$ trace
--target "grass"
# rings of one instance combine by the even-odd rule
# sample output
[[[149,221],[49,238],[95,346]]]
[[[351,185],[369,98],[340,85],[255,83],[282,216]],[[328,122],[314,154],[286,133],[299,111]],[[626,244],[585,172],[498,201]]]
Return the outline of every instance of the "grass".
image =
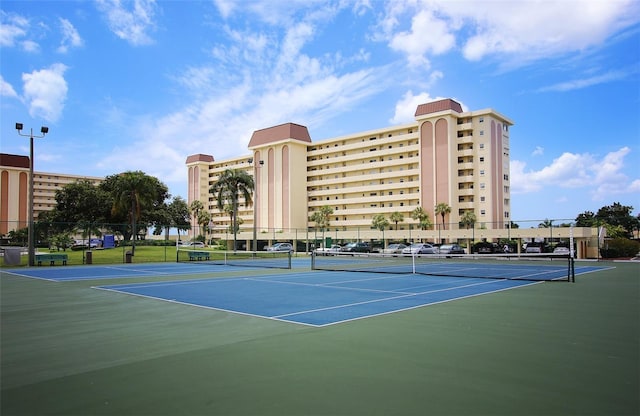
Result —
[[[319,414],[344,415],[515,415],[637,415],[640,411],[639,397],[640,340],[640,263],[616,263],[614,269],[582,276],[574,283],[545,283],[322,328],[313,328],[92,289],[96,281],[56,283],[27,278],[1,271],[1,414],[128,415],[292,415]],[[100,280],[100,285],[150,280],[146,278]],[[184,280],[201,276],[181,276]],[[176,279],[169,276],[150,279]]]
[[[176,262],[176,246],[141,246],[135,247],[135,255],[132,262]],[[126,252],[131,251],[132,246],[123,246],[111,249],[97,249],[91,250],[92,264],[110,264],[125,263],[126,259]],[[75,251],[68,248],[66,251],[50,251],[54,253],[68,254],[68,265],[81,265],[87,263],[87,252],[82,250]],[[21,255],[21,266],[27,266],[29,258],[25,255]],[[48,254],[49,250],[40,248],[36,252]],[[1,263],[4,267],[4,258]]]

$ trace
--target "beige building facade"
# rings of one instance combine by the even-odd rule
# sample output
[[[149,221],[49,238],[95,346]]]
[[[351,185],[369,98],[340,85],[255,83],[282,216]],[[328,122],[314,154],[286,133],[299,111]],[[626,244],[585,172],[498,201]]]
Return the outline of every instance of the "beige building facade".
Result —
[[[28,226],[29,188],[29,157],[20,155],[0,154],[0,235]],[[68,184],[81,180],[89,180],[97,184],[104,178],[65,174],[40,172],[34,171],[34,220],[42,212],[52,210],[56,205],[55,192]]]
[[[290,123],[255,131],[248,146],[251,153],[227,160],[215,161],[213,156],[203,154],[188,156],[187,161],[189,184],[188,202],[199,199],[213,216],[213,229],[222,230],[229,227],[230,219],[216,208],[214,197],[208,190],[226,168],[242,169],[254,176],[257,189],[254,206],[241,206],[242,228],[252,228],[255,207],[256,227],[263,233],[305,230],[315,225],[308,220],[314,211],[325,205],[332,207],[331,229],[370,228],[373,216],[380,213],[388,218],[394,212],[401,213],[405,220],[398,224],[398,229],[417,229],[417,222],[411,219],[411,212],[420,205],[438,227],[442,219],[434,211],[437,204],[444,203],[451,207],[451,212],[446,215],[444,228],[459,228],[458,223],[465,212],[473,212],[481,227],[487,229],[506,228],[510,221],[509,128],[514,122],[492,109],[465,112],[455,100],[447,99],[417,106],[413,123],[374,130],[313,142],[306,127]]]

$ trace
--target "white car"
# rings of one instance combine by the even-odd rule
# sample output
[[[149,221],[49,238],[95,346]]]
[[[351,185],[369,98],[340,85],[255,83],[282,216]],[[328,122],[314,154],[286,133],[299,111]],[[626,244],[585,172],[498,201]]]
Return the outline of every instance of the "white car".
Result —
[[[402,250],[402,254],[437,254],[437,248],[436,248],[430,244],[426,243],[415,243],[407,247]]]
[[[205,246],[206,245],[202,242],[190,242],[183,244],[182,247],[189,248],[204,248]]]
[[[391,244],[381,251],[384,254],[401,254],[402,252],[407,246],[404,244],[398,243],[400,244]]]
[[[320,248],[316,249],[316,253],[320,255],[333,255],[338,254],[341,250],[341,246],[336,244],[330,247]]]

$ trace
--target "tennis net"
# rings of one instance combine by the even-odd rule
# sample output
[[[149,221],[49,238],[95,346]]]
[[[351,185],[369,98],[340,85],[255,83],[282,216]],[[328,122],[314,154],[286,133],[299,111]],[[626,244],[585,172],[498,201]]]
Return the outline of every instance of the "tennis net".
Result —
[[[199,249],[177,249],[177,262],[222,265],[252,267],[291,269],[291,253],[287,252],[247,251],[226,251]]]
[[[323,256],[312,253],[312,269],[337,271],[402,274],[416,274],[440,276],[539,281],[564,281],[571,282],[575,281],[574,263],[573,258],[567,255],[539,254],[495,254],[491,255],[481,254],[442,254],[406,255],[398,254],[394,255],[373,253],[365,254]]]

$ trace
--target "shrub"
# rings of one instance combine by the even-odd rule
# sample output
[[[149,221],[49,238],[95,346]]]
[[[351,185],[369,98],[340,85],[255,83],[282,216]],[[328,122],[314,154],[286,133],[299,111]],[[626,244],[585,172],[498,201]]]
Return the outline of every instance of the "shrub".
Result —
[[[601,248],[601,254],[603,258],[635,257],[640,251],[640,242],[623,238],[616,238],[611,240],[607,241],[605,248]]]

